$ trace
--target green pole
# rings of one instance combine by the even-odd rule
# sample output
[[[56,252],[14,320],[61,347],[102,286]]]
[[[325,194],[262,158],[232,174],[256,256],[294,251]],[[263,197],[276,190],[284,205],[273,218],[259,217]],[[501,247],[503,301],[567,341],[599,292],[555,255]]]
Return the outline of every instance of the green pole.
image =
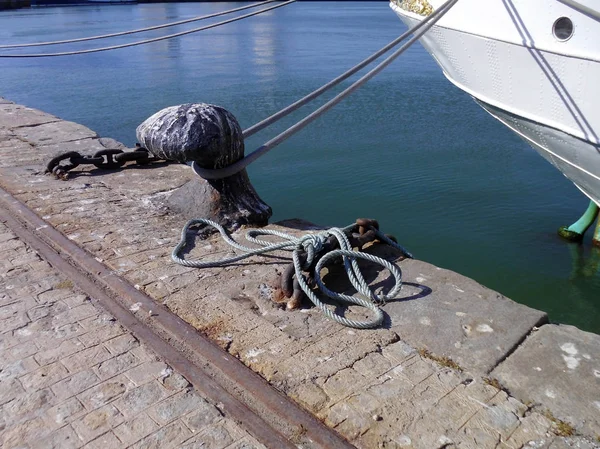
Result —
[[[597,224],[595,230],[592,242],[592,244],[598,247],[600,247],[600,214],[599,212],[598,217]]]
[[[587,209],[581,217],[574,223],[568,227],[564,226],[558,229],[558,234],[565,239],[571,241],[581,241],[585,232],[592,225],[598,214],[599,209],[594,201],[590,201]],[[600,231],[597,226],[594,239],[600,241]]]

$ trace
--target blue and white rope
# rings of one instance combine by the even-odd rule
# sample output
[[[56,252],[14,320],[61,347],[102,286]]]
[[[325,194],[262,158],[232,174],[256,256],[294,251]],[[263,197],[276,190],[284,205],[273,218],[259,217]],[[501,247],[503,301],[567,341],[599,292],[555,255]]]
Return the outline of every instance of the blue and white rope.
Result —
[[[345,232],[355,228],[355,224],[342,228],[331,228],[322,232],[295,237],[280,231],[251,229],[246,232],[246,239],[259,247],[247,247],[233,240],[224,228],[216,222],[206,219],[191,219],[183,228],[180,241],[172,251],[172,260],[180,265],[197,268],[208,268],[221,267],[253,256],[280,250],[293,251],[292,255],[296,278],[303,291],[315,306],[320,309],[325,316],[343,325],[360,329],[375,328],[383,322],[384,315],[379,305],[397,296],[402,286],[402,274],[399,267],[382,258],[366,253],[353,250]],[[179,255],[186,245],[188,230],[195,225],[205,225],[215,227],[227,244],[245,253],[213,261],[187,260]],[[316,255],[320,252],[325,242],[331,236],[335,236],[341,248],[324,254],[315,267],[312,274],[317,285],[323,294],[330,298],[367,308],[374,314],[373,318],[363,321],[352,320],[336,313],[326,306],[309,286],[304,273],[312,264]],[[360,296],[352,296],[332,291],[325,286],[321,278],[320,273],[327,263],[338,257],[342,257],[346,273],[352,285]],[[364,259],[380,265],[388,270],[395,279],[394,287],[385,295],[376,294],[366,281],[359,268],[357,259]],[[376,229],[378,239],[401,251],[407,257],[413,257],[410,253]],[[277,242],[273,242],[257,239],[262,235],[269,235],[279,237],[284,240]],[[300,251],[306,252],[307,257],[303,265],[300,259]]]

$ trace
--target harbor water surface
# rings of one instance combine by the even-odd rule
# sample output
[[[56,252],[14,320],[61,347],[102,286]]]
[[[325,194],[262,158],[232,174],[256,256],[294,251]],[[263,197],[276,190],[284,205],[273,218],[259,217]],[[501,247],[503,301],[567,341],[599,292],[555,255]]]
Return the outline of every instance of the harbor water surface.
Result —
[[[582,245],[566,243],[555,234],[558,226],[570,224],[585,210],[588,200],[561,174],[449,82],[423,48],[416,44],[382,73],[320,119],[250,167],[250,178],[263,199],[274,208],[274,220],[297,216],[324,225],[343,226],[362,216],[378,218],[384,231],[393,234],[420,259],[465,274],[519,302],[548,312],[552,321],[576,325],[585,330],[600,332],[600,250],[591,247],[589,235]],[[234,114],[245,129],[342,73],[402,33],[406,29],[385,2],[303,2],[203,32],[161,42],[114,51],[67,57],[0,60],[0,96],[83,124],[103,135],[134,145],[136,126],[159,109],[180,103],[205,102],[221,105]],[[233,8],[241,3],[171,3],[163,4],[50,7],[0,12],[0,43],[5,44],[67,39],[145,27]],[[134,41],[201,26],[205,22],[150,33],[68,45],[10,50],[14,54],[84,49]],[[247,153],[314,109],[310,105],[245,142]]]

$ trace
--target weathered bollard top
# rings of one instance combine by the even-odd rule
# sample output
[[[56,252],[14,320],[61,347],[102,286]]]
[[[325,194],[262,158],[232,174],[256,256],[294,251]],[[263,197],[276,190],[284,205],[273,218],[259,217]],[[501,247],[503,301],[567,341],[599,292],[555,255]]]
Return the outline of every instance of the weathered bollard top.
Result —
[[[235,117],[230,112],[219,106],[202,103],[186,104],[168,107],[157,112],[138,126],[136,133],[138,141],[154,155],[163,159],[172,160],[184,163],[196,161],[201,165],[209,166],[214,163],[225,166],[232,162],[222,159],[233,157],[238,159],[244,156],[244,144],[242,131]]]
[[[188,164],[194,161],[202,168],[211,169],[223,168],[239,160],[244,157],[244,145],[242,129],[234,115],[220,106],[202,103],[190,103],[161,109],[138,126],[136,133],[138,141],[156,157]],[[232,230],[242,225],[265,226],[272,212],[270,207],[262,201],[250,183],[246,170],[241,171],[224,179],[208,180],[197,178],[175,191],[166,202],[171,210],[182,214],[187,218],[209,218]]]

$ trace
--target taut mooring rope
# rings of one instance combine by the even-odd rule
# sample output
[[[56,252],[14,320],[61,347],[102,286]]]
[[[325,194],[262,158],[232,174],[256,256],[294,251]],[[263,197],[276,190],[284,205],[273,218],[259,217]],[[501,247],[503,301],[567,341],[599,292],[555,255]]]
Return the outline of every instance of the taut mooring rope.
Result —
[[[224,15],[252,8],[276,1],[277,0],[268,0],[229,10],[191,18],[179,21],[144,28],[108,34],[65,40],[42,42],[5,45],[0,45],[0,49],[20,48],[38,46],[44,46],[74,43],[109,38],[139,33],[161,29],[199,21]]]
[[[293,251],[293,260],[296,278],[305,294],[325,316],[343,325],[360,329],[378,327],[385,317],[378,305],[396,297],[402,286],[402,272],[397,266],[382,258],[366,253],[353,250],[349,241],[344,232],[353,229],[356,224],[341,228],[331,228],[322,232],[296,237],[278,231],[251,229],[246,232],[246,240],[260,246],[253,248],[244,246],[232,239],[225,229],[216,222],[206,219],[192,219],[186,223],[181,234],[181,240],[173,250],[171,256],[173,261],[184,266],[199,268],[221,267],[250,257],[278,250]],[[215,261],[185,260],[179,254],[186,245],[188,229],[197,225],[207,225],[216,228],[227,243],[233,247],[245,253]],[[371,310],[375,316],[371,319],[364,321],[351,320],[330,310],[317,296],[308,284],[303,273],[313,262],[329,236],[335,236],[339,244],[340,248],[323,255],[316,265],[312,274],[321,292],[330,298],[361,306]],[[331,291],[322,282],[320,272],[327,262],[338,257],[342,257],[347,275],[352,285],[363,298],[343,294]],[[357,258],[364,259],[380,265],[389,270],[395,279],[395,286],[386,295],[377,295],[369,286],[358,267]],[[378,239],[398,249],[407,257],[413,257],[410,253],[375,228]],[[283,241],[273,243],[255,238],[261,235],[270,235],[280,237]],[[307,253],[307,260],[303,266],[300,260],[300,254],[303,250]]]
[[[448,0],[441,7],[387,46],[383,48],[389,50],[391,44],[395,42],[394,46],[403,38],[416,32],[414,36],[382,62],[346,89],[312,113],[272,139],[268,141],[251,153],[238,161],[226,167],[218,169],[208,169],[200,167],[196,162],[192,162],[192,168],[201,177],[207,179],[219,179],[231,176],[246,168],[250,164],[299,131],[333,107],[380,72],[398,57],[432,27],[458,0]],[[278,120],[322,93],[323,92],[341,81],[337,78],[295,103],[244,131],[244,136],[251,134]],[[343,74],[346,78],[355,72],[354,68]],[[359,64],[361,68],[365,66],[364,61]],[[384,53],[382,49],[376,53]],[[345,75],[352,71],[349,75]]]
[[[85,54],[112,50],[141,45],[160,41],[198,32],[237,21],[275,9],[288,5],[298,0],[288,0],[286,1],[266,8],[212,24],[205,26],[169,35],[123,44],[111,46],[92,49],[65,52],[32,54],[0,54],[0,58],[31,58],[48,57],[67,56]]]
[[[582,4],[582,3],[571,0],[557,0],[560,2],[567,5],[576,10],[593,18],[598,21],[600,21],[600,11],[591,8],[587,6]]]

